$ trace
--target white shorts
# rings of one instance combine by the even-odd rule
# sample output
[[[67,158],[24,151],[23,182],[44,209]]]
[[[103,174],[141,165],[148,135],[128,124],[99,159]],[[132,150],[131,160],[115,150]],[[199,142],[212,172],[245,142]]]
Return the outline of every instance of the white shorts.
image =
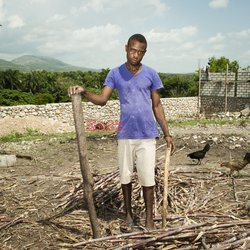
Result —
[[[135,162],[138,177],[140,185],[148,187],[155,185],[155,163],[156,139],[118,139],[118,161],[120,173],[121,184],[127,184],[131,182],[131,178],[133,174],[134,166]]]

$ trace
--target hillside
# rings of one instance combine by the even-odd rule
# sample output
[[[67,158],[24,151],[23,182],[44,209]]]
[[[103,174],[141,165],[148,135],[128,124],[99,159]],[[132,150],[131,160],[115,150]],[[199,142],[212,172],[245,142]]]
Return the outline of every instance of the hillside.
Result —
[[[42,70],[51,71],[61,72],[76,71],[98,71],[100,70],[82,67],[78,67],[73,65],[67,64],[59,60],[53,58],[40,56],[29,55],[25,55],[14,59],[10,61],[5,61],[7,60],[0,59],[0,69],[1,71],[9,69],[24,71],[38,71]]]
[[[24,66],[16,64],[13,63],[2,59],[0,59],[0,71],[9,70],[7,69],[17,70],[24,71],[26,70]]]

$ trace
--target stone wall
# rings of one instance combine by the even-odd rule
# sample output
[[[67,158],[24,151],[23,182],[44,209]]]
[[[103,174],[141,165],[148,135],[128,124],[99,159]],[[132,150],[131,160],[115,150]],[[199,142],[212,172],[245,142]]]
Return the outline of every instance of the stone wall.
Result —
[[[222,112],[226,111],[225,110],[225,97],[217,96],[202,96],[201,99],[201,112],[207,114]],[[248,100],[249,106],[247,103],[246,98],[236,97],[228,97],[227,100],[227,111],[234,112],[238,112],[242,110],[248,106],[250,107],[250,100]]]
[[[4,131],[9,131],[8,127],[12,127],[12,132],[14,132],[15,128],[22,127],[23,129],[31,128],[41,130],[46,132],[50,131],[57,132],[74,131],[74,123],[71,103],[60,103],[58,104],[36,105],[23,105],[7,107],[0,107],[0,135],[8,132]],[[181,119],[190,118],[196,116],[198,112],[198,97],[184,97],[182,98],[163,98],[161,99],[167,119]],[[89,102],[83,102],[84,117],[87,122],[91,120],[95,124],[99,122],[106,122],[110,120],[114,122],[119,121],[120,112],[119,101],[110,100],[105,107],[95,105]]]
[[[24,130],[28,128],[32,128],[48,132],[52,131],[57,132],[74,131],[74,124],[71,103],[61,103],[57,104],[37,105],[24,105],[9,107],[0,107],[0,135],[10,131],[13,132],[20,127]],[[206,74],[202,74],[200,104],[202,113],[225,112],[225,74],[221,73],[210,73],[208,80]],[[227,95],[227,103],[228,111],[233,112],[239,111],[250,105],[250,72],[239,72],[236,81],[235,78],[235,74],[231,72],[228,76]],[[184,97],[182,98],[161,98],[162,102],[167,119],[185,119],[195,117],[199,113],[198,106],[198,97]],[[92,120],[92,124],[94,123],[111,121],[115,122],[119,122],[120,111],[119,106],[119,101],[109,101],[105,107],[98,106],[94,105],[89,102],[83,102],[83,106],[85,121]]]
[[[225,83],[220,81],[216,82],[208,81],[204,82],[201,82],[201,96],[225,96]],[[233,82],[229,82],[227,85],[227,96],[234,97],[235,95],[235,83]],[[246,95],[244,94],[243,94],[241,95]]]
[[[207,81],[209,79],[211,81],[215,81],[213,82],[220,81],[225,81],[226,75],[225,73],[209,73],[209,78],[204,71],[203,73],[202,71],[201,80],[203,81]],[[229,72],[227,78],[227,79],[230,83],[230,81],[235,81],[235,73],[231,72]]]
[[[226,77],[225,73],[209,73],[209,76],[206,75],[206,73],[202,73],[201,78],[201,96],[225,96],[226,87],[225,83],[226,81]],[[237,77],[234,73],[230,72],[232,73],[228,73],[227,80],[228,84],[227,85],[227,96],[232,97],[245,97],[249,98],[250,96],[250,72],[238,72]]]
[[[227,111],[233,112],[241,110],[250,105],[250,72],[238,72],[237,77],[234,72],[228,73],[227,80],[227,86],[226,83],[226,73],[209,73],[208,77],[204,71],[201,76],[201,87],[200,91],[201,95],[201,112],[209,113],[225,111],[226,95],[227,93]]]

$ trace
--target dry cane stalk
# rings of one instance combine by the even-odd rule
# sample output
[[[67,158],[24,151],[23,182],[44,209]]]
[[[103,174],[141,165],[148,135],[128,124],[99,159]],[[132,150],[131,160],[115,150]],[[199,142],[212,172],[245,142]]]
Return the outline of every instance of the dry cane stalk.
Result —
[[[167,197],[168,199],[168,178],[169,170],[170,160],[171,146],[169,147],[167,147],[166,150],[165,164],[164,169],[164,186],[163,199],[163,203],[162,220],[162,227],[165,228],[166,224],[167,210],[168,202]]]

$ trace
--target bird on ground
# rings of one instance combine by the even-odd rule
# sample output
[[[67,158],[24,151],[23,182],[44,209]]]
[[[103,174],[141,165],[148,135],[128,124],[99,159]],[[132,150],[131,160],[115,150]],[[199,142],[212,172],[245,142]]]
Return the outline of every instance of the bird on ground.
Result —
[[[222,167],[226,167],[230,169],[230,175],[232,175],[234,171],[237,171],[239,175],[239,171],[243,169],[244,167],[250,163],[250,153],[246,153],[243,159],[244,160],[232,160],[225,162],[223,162],[219,165]]]
[[[206,153],[209,151],[210,147],[211,146],[207,143],[202,150],[196,151],[191,153],[186,156],[189,157],[192,159],[196,159],[198,160],[197,165],[199,164],[199,165],[201,164],[201,160],[205,157]]]
[[[245,209],[248,214],[250,214],[250,200],[248,200],[245,204]]]

